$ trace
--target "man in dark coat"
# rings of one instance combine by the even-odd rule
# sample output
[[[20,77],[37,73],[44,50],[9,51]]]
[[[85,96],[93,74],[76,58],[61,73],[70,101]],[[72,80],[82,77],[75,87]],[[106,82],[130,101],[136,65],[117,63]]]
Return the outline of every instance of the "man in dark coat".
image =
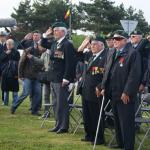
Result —
[[[86,65],[84,68],[83,78],[82,85],[82,90],[83,110],[83,118],[84,122],[85,136],[81,141],[88,141],[94,143],[95,135],[96,137],[96,132],[98,121],[100,110],[102,97],[97,97],[95,90],[98,84],[101,83],[103,76],[105,59],[106,59],[107,50],[105,49],[104,48],[104,43],[100,41],[98,40],[100,39],[96,39],[91,42],[91,52],[89,52],[83,55],[89,55],[89,53],[91,54],[88,60],[86,60],[84,65]],[[102,114],[102,118],[100,126],[97,140],[96,144],[99,145],[104,144],[104,117]]]
[[[134,150],[135,138],[135,113],[134,109],[135,101],[138,89],[140,83],[141,71],[141,61],[139,53],[133,49],[130,43],[128,45],[127,40],[128,35],[123,31],[120,30],[115,32],[114,37],[114,44],[115,50],[109,51],[107,57],[105,68],[105,71],[102,83],[99,87],[99,91],[100,90],[102,89],[101,94],[105,94],[108,95],[111,100],[114,115],[115,121],[115,125],[117,144],[119,144],[113,147],[115,148],[123,148],[126,150]]]
[[[50,130],[52,132],[57,132],[57,134],[59,134],[68,132],[69,126],[69,104],[67,100],[69,95],[69,87],[70,83],[74,82],[75,74],[75,50],[71,42],[66,39],[67,31],[66,26],[65,24],[61,22],[58,22],[54,24],[53,28],[54,32],[54,36],[56,40],[53,44],[51,50],[51,54],[50,58],[51,62],[50,65],[51,79],[51,83],[52,93],[54,104],[54,110],[56,122],[54,129]]]
[[[135,31],[131,33],[131,43],[133,48],[140,53],[141,61],[141,65],[142,69],[141,78],[139,89],[137,96],[137,99],[135,103],[135,112],[137,111],[141,102],[141,92],[145,91],[144,90],[145,85],[146,87],[146,82],[145,78],[148,66],[148,57],[150,53],[150,41],[149,43],[148,39],[144,39],[141,31]],[[136,131],[139,131],[140,129],[140,124],[136,124]],[[141,117],[141,113],[140,110],[137,114],[137,117]]]
[[[4,105],[8,105],[9,99],[9,91],[12,91],[13,93],[13,102],[14,104],[18,97],[19,86],[18,77],[18,62],[19,64],[20,55],[18,51],[14,48],[14,41],[11,39],[10,39],[6,41],[7,50],[3,51],[1,55],[0,56],[0,64],[2,64],[2,86],[1,84],[2,89],[4,92]]]

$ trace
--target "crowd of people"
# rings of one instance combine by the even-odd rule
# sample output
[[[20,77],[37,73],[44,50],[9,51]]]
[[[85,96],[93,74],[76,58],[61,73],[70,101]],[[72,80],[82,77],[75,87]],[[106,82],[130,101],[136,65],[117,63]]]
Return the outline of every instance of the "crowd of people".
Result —
[[[143,37],[143,34],[139,31],[134,31],[130,36],[122,30],[118,30],[107,35],[105,40],[104,38],[98,36],[94,38],[86,37],[78,49],[75,49],[72,42],[67,37],[68,32],[67,27],[63,22],[56,22],[42,35],[38,30],[27,34],[21,42],[16,42],[13,38],[9,38],[5,31],[0,31],[0,75],[2,98],[3,105],[8,107],[9,101],[9,93],[12,92],[12,100],[11,113],[14,114],[22,102],[29,96],[30,100],[30,110],[32,115],[38,116],[42,115],[39,112],[42,106],[42,98],[45,104],[44,112],[49,111],[50,105],[50,95],[52,95],[52,104],[56,123],[53,129],[50,129],[49,132],[55,132],[59,134],[67,133],[69,129],[69,104],[73,102],[73,96],[68,100],[74,84],[76,81],[78,84],[76,94],[80,94],[82,98],[83,119],[85,134],[84,138],[80,141],[94,143],[101,105],[104,96],[104,104],[105,106],[110,99],[110,103],[108,109],[112,109],[114,117],[114,123],[112,119],[106,124],[115,127],[117,145],[111,146],[114,148],[121,148],[127,150],[134,150],[135,140],[135,131],[140,129],[140,125],[135,123],[135,115],[140,103],[140,94],[146,86],[149,88],[150,78],[149,79],[150,69],[150,37]],[[104,108],[103,111],[96,144],[99,145],[105,144],[104,130],[106,126]],[[19,89],[19,81],[22,81],[22,91],[20,95],[18,95]],[[21,56],[18,50],[22,48],[22,54]],[[45,118],[45,112],[43,116]]]

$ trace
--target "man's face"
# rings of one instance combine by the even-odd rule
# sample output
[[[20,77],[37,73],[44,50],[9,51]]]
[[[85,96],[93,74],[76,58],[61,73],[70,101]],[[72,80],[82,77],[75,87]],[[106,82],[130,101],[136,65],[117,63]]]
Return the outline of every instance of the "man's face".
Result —
[[[137,44],[141,41],[142,37],[141,35],[131,35],[131,43],[133,44]]]
[[[2,43],[6,42],[6,36],[0,36],[0,40]]]
[[[56,40],[58,40],[65,36],[65,32],[62,30],[56,27],[55,29],[54,27],[54,36]]]
[[[34,33],[33,36],[33,41],[38,42],[41,38],[41,34],[39,33]]]
[[[103,49],[103,43],[99,41],[92,41],[91,46],[91,50],[93,54],[95,54],[99,52]]]
[[[118,50],[124,47],[127,43],[127,39],[122,38],[118,37],[116,39],[115,37],[113,41],[114,45],[114,48]]]
[[[114,46],[113,39],[107,39],[106,41],[108,48],[113,48]]]

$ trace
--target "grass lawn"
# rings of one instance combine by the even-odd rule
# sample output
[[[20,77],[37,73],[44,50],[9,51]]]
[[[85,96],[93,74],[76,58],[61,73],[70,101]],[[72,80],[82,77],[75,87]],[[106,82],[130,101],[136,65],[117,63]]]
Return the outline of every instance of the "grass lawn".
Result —
[[[15,115],[11,115],[10,112],[10,105],[9,107],[5,107],[0,105],[0,150],[92,150],[92,147],[90,143],[85,143],[80,141],[84,134],[82,129],[79,131],[74,135],[70,133],[68,134],[58,135],[54,133],[47,133],[48,129],[53,127],[54,125],[54,120],[55,119],[51,118],[51,122],[46,122],[43,128],[41,130],[40,125],[41,125],[41,121],[42,120],[37,117],[31,116],[29,110],[28,112],[29,106],[29,101],[28,99],[24,101],[24,102],[17,110]],[[104,146],[97,146],[96,150],[109,150],[109,148]],[[144,147],[144,150],[148,150],[149,148],[149,144],[150,140],[146,140],[147,145],[145,149]]]

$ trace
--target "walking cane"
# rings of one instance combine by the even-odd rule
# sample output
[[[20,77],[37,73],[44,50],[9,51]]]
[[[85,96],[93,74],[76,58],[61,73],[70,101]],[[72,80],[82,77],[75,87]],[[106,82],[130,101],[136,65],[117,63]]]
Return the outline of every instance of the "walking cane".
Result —
[[[94,143],[93,150],[95,150],[96,146],[97,138],[99,130],[99,128],[101,120],[103,108],[104,102],[104,95],[103,97],[101,106],[100,113],[98,123],[96,133],[95,139]]]

